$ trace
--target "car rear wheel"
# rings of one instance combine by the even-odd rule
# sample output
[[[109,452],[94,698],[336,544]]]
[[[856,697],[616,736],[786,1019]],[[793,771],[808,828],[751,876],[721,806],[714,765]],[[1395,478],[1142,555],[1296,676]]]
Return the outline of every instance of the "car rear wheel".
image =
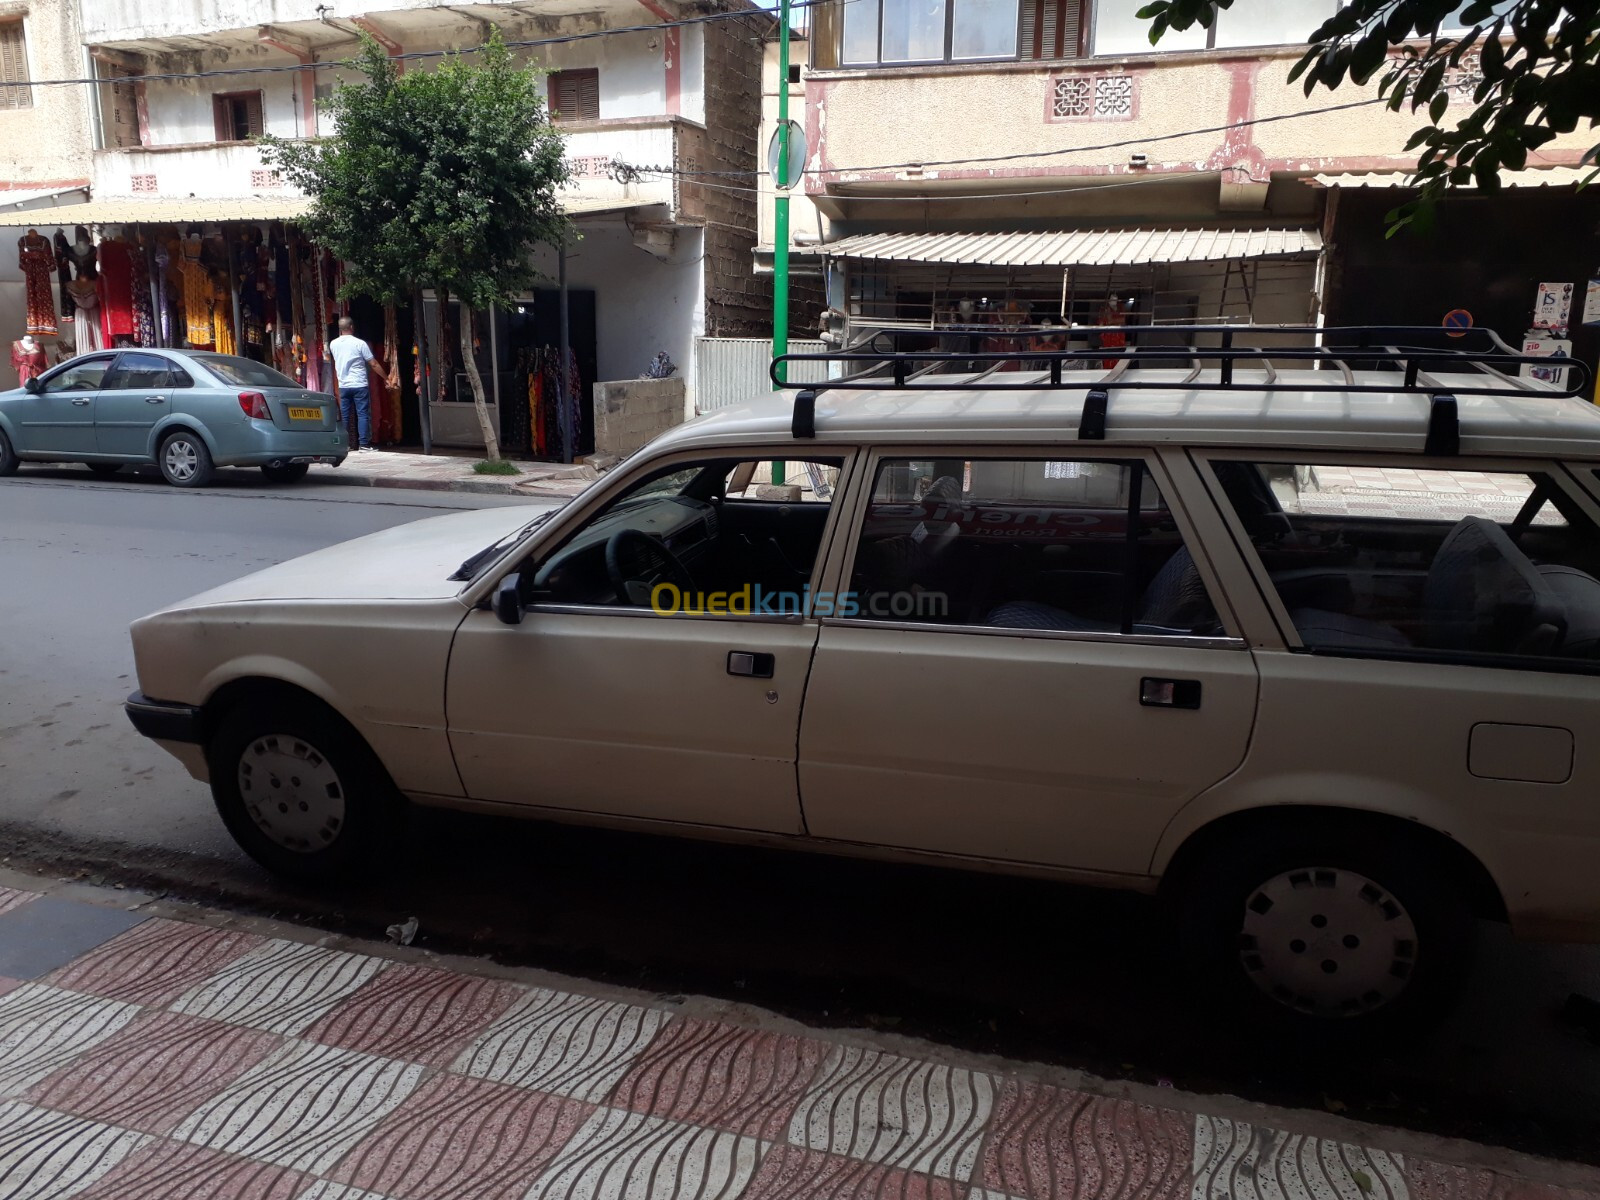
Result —
[[[113,463],[86,463],[85,466],[97,477],[106,478],[116,475],[122,470],[122,465]]]
[[[266,464],[261,467],[262,474],[269,482],[281,484],[293,483],[305,478],[309,470],[309,465],[302,463],[285,463],[283,464]]]
[[[19,465],[19,460],[4,431],[0,429],[0,477],[10,476],[16,473]]]
[[[273,872],[294,877],[328,880],[358,875],[377,858],[392,836],[399,805],[398,795],[384,768],[359,735],[330,709],[310,699],[292,704],[279,700],[248,702],[225,717],[207,749],[213,795],[218,811],[236,841],[254,859]]]
[[[1242,1020],[1326,1035],[1367,1036],[1407,1030],[1437,1015],[1457,997],[1471,964],[1476,926],[1463,891],[1425,849],[1367,833],[1319,825],[1303,834],[1249,835],[1215,843],[1176,888],[1180,936],[1189,965],[1211,995]]]
[[[187,430],[180,430],[169,435],[164,439],[158,452],[158,463],[162,476],[170,485],[191,488],[202,487],[209,483],[214,473],[213,460],[203,440],[196,434]]]

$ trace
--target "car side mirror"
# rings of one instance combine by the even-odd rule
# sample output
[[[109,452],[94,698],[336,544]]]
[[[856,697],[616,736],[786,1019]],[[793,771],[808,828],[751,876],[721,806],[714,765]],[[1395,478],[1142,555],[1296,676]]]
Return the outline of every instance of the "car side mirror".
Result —
[[[524,607],[521,593],[520,574],[514,572],[504,577],[497,586],[493,595],[492,608],[498,620],[507,625],[518,625],[523,621]]]
[[[43,389],[43,385],[37,377],[30,377],[23,386],[27,393],[34,395],[40,394]]]

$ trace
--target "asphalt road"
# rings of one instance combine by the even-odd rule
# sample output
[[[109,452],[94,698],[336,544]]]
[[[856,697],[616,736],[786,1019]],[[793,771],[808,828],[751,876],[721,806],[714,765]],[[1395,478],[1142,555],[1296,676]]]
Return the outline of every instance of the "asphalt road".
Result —
[[[421,919],[421,944],[480,953],[671,993],[700,992],[761,1004],[819,1024],[868,1025],[1089,1071],[1314,1108],[1593,1162],[1600,1161],[1600,1036],[1560,1017],[1569,994],[1600,997],[1600,949],[1520,945],[1488,926],[1480,965],[1461,1010],[1418,1042],[1379,1053],[1305,1048],[1290,1053],[1216,1017],[1190,994],[1168,951],[1160,915],[1144,900],[1026,881],[434,813],[417,813],[399,857],[380,881],[358,889],[312,890],[270,880],[232,847],[203,787],[129,729],[119,707],[133,683],[126,624],[137,615],[237,575],[346,538],[450,510],[522,502],[491,497],[326,486],[276,489],[242,473],[203,493],[177,492],[145,477],[96,482],[79,469],[29,469],[0,484],[0,856],[15,865],[137,886],[371,935],[410,915]]]

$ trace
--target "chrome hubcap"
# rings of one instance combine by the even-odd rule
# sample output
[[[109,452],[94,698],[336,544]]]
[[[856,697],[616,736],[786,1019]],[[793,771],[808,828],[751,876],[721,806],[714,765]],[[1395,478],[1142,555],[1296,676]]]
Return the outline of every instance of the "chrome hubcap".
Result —
[[[164,464],[169,477],[178,480],[188,480],[194,476],[198,465],[198,454],[194,445],[189,441],[182,439],[176,439],[167,444],[164,456]]]
[[[1358,873],[1336,868],[1303,868],[1277,875],[1257,888],[1246,901],[1239,946],[1240,960],[1247,974],[1260,989],[1291,1009],[1321,1017],[1351,1017],[1374,1011],[1394,1001],[1407,987],[1416,963],[1418,942],[1414,922],[1399,901],[1370,879]]]
[[[285,733],[259,737],[245,749],[238,766],[238,787],[246,810],[253,822],[277,845],[301,853],[315,852],[331,845],[340,833],[345,817],[345,797],[340,779],[330,762],[314,747],[302,739]]]

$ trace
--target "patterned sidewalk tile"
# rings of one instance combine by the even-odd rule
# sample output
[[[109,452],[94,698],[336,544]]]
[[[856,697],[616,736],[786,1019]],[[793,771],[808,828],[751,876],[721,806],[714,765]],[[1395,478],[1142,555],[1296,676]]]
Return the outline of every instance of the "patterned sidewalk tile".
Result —
[[[742,1195],[756,1170],[767,1144],[756,1139],[614,1109],[599,1109],[568,1143],[559,1161],[535,1179],[526,1200],[731,1200]]]
[[[832,1200],[971,1200],[968,1190],[951,1181],[894,1169],[886,1166],[794,1146],[778,1146],[767,1154],[755,1179],[739,1200],[814,1200],[824,1196]]]
[[[39,898],[37,893],[8,888],[0,887],[0,914],[7,913]]]
[[[526,994],[456,1058],[454,1069],[469,1075],[598,1103],[603,1101],[668,1019],[661,1011],[538,988]]]
[[[1403,1158],[1394,1154],[1204,1115],[1196,1119],[1192,1200],[1404,1200],[1408,1195]]]
[[[1014,1080],[1004,1085],[991,1125],[980,1174],[981,1183],[991,1191],[1037,1200],[1114,1196],[1122,1200],[1178,1200],[1189,1195],[1195,1157],[1193,1119],[1176,1112]]]
[[[163,1006],[212,976],[228,963],[264,943],[264,938],[242,932],[220,930],[174,921],[153,919],[133,928],[49,975],[46,981],[58,987],[149,1006]]]
[[[414,965],[394,965],[367,981],[301,1035],[303,1039],[430,1065],[445,1065],[455,1057],[462,1047],[508,1010],[524,990],[501,981],[471,977]]]
[[[830,1048],[824,1042],[691,1019],[671,1021],[617,1087],[610,1104],[655,1116],[722,1129],[770,1141],[782,1139],[797,1106]]]
[[[582,1102],[454,1075],[434,1076],[403,1101],[332,1172],[333,1178],[369,1192],[446,1200],[520,1200],[534,1178],[551,1162],[595,1110]]]
[[[172,1007],[180,1012],[291,1035],[313,1024],[386,966],[381,959],[304,944],[276,940],[263,943],[183,995]]]
[[[79,1200],[241,1200],[291,1200],[308,1185],[308,1176],[274,1164],[232,1155],[189,1144],[157,1138],[136,1150],[99,1179]]]
[[[174,1130],[174,1138],[322,1175],[415,1089],[423,1072],[421,1067],[315,1044],[292,1042],[241,1076],[236,1082],[200,1108]]]
[[[0,1104],[0,1194],[8,1200],[56,1200],[77,1194],[94,1183],[147,1140],[144,1135],[15,1102]]]
[[[144,1132],[164,1134],[277,1048],[280,1038],[255,1030],[157,1010],[143,1014],[33,1087],[26,1097],[31,1103]]]
[[[837,1046],[830,1052],[820,1079],[796,1109],[787,1137],[795,1145],[964,1182],[973,1171],[993,1102],[996,1081],[987,1075],[852,1047]]]
[[[27,984],[0,997],[0,1098],[16,1096],[109,1037],[134,1018],[140,1010],[133,1006],[67,992],[37,984]]]

